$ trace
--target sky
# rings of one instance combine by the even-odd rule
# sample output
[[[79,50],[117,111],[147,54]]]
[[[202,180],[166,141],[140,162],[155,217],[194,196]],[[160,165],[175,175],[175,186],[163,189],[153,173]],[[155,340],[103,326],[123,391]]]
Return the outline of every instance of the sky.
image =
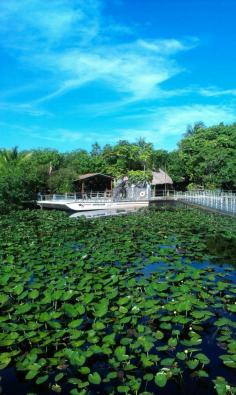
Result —
[[[116,143],[119,139],[134,142],[141,137],[154,144],[155,149],[174,150],[185,132],[187,125],[202,121],[207,127],[222,122],[228,124],[236,121],[236,47],[236,0],[20,0],[0,0],[0,147],[26,149],[50,147],[64,152],[79,149],[90,150],[93,143],[97,142],[102,146]]]

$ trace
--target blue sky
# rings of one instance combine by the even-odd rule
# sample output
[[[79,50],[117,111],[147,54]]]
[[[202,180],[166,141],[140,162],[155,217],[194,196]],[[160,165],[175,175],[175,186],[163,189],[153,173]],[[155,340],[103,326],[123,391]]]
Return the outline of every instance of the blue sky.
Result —
[[[1,0],[0,5],[0,147],[11,147],[17,145],[21,149],[50,147],[65,151],[81,148],[89,149],[95,141],[102,145],[115,143],[120,139],[134,141],[143,136],[157,148],[174,149],[189,124],[202,120],[207,126],[221,122],[227,123],[236,122],[236,81],[235,77],[236,63],[236,29],[235,24],[236,0],[43,0]]]

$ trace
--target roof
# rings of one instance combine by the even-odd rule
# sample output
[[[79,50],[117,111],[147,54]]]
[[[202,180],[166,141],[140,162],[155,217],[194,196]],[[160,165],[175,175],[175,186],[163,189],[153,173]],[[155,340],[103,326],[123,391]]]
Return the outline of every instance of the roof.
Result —
[[[161,169],[157,170],[159,171],[152,172],[153,178],[151,184],[154,185],[172,184],[173,184],[173,181],[169,175]]]
[[[107,175],[100,173],[88,173],[86,174],[80,175],[78,179],[74,180],[77,181],[79,181],[83,180],[97,176],[100,176],[105,177],[111,179],[115,178],[109,175]]]

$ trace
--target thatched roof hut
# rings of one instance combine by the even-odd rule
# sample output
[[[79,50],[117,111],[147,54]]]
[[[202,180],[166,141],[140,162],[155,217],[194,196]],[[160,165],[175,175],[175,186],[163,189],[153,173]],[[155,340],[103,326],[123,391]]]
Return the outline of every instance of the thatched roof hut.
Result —
[[[151,185],[156,186],[162,186],[167,185],[171,186],[173,185],[173,181],[169,175],[164,171],[161,169],[157,170],[159,171],[153,171],[152,173],[153,177],[152,180]]]

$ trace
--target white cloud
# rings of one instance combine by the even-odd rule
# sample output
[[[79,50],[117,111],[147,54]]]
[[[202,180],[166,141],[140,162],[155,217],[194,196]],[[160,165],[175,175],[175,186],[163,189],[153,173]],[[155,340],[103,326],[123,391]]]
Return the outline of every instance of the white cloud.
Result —
[[[198,44],[197,38],[182,41],[174,39],[151,40],[137,39],[124,43],[116,42],[116,32],[129,36],[133,32],[129,27],[121,25],[114,21],[106,23],[102,14],[102,1],[96,0],[52,0],[43,2],[39,0],[9,0],[0,4],[0,31],[3,45],[12,50],[17,50],[17,55],[26,67],[30,66],[34,69],[39,69],[49,72],[51,76],[51,86],[48,93],[43,97],[39,98],[38,102],[48,101],[73,89],[77,89],[85,84],[97,81],[101,81],[120,94],[128,96],[130,101],[135,101],[155,97],[158,89],[161,84],[184,70],[175,62],[174,57],[178,52],[189,50]]]
[[[36,0],[10,0],[0,2],[0,31],[7,34],[8,39],[6,45],[13,47],[31,51],[33,50],[32,44],[37,45],[41,48],[55,47],[56,45],[61,44],[61,41],[67,42],[72,37],[76,37],[85,43],[89,40],[96,36],[99,28],[98,23],[99,22],[98,15],[100,4],[99,0],[52,0],[48,1]]]
[[[90,112],[90,116],[106,115],[120,111],[125,106],[130,110],[129,114],[114,118],[119,125],[116,136],[107,131],[104,136],[99,135],[99,131],[88,132],[84,130],[56,129],[42,132],[36,127],[26,131],[33,137],[50,142],[86,142],[90,144],[95,140],[103,144],[105,138],[106,142],[113,143],[119,138],[133,140],[139,137],[145,137],[159,146],[169,139],[176,139],[184,133],[187,124],[202,121],[208,125],[224,122],[235,122],[235,112],[231,106],[211,105],[201,105],[163,106],[163,100],[179,96],[190,95],[202,96],[211,98],[221,96],[236,96],[236,89],[219,89],[215,87],[202,88],[193,86],[174,89],[166,89],[163,84],[178,74],[187,71],[175,60],[178,53],[191,50],[198,45],[198,39],[193,37],[185,40],[171,39],[144,39],[138,36],[132,26],[124,26],[111,17],[107,19],[103,16],[103,0],[0,0],[0,43],[20,64],[24,69],[34,73],[35,77],[24,86],[6,92],[1,97],[0,110],[23,113],[36,117],[51,114],[42,108],[47,106],[47,102],[88,84],[101,83],[109,92],[108,99],[104,93],[101,99],[85,105],[81,104],[80,94],[74,96],[71,105],[78,112]],[[38,98],[26,103],[2,101],[10,96],[28,90],[27,85],[38,94]],[[151,107],[150,100],[159,101],[159,107]],[[43,72],[37,81],[37,71]],[[116,95],[111,95],[112,90]]]
[[[216,125],[223,121],[226,123],[231,123],[236,121],[236,112],[235,108],[229,106],[211,105],[183,105],[185,106],[167,107],[160,107],[152,110],[142,117],[142,116],[137,115],[140,124],[145,126],[139,128],[119,129],[119,138],[134,141],[136,138],[143,137],[152,142],[157,146],[162,146],[173,140],[179,140],[185,132],[186,128],[189,123],[194,124],[195,122],[202,121],[207,126]]]
[[[143,41],[135,41],[128,44],[115,46],[107,45],[93,47],[87,50],[80,48],[78,49],[66,50],[60,53],[52,52],[48,54],[44,54],[44,67],[48,68],[53,74],[58,76],[61,80],[60,84],[57,90],[40,99],[41,102],[63,94],[68,91],[78,88],[84,84],[99,81],[103,81],[111,88],[124,95],[128,95],[130,101],[134,101],[156,97],[160,85],[171,78],[184,70],[171,58],[172,53],[169,44],[169,40],[162,40],[160,43],[163,53],[153,50],[149,47],[150,42],[146,48]],[[184,47],[179,42],[179,50],[183,50]],[[168,55],[164,53],[166,46]],[[37,62],[41,62],[37,54]],[[176,53],[176,46],[172,51]],[[158,44],[155,41],[155,48]]]
[[[4,102],[0,102],[0,109],[4,111],[11,112],[26,114],[31,116],[36,117],[48,115],[52,115],[50,112],[44,109],[40,109],[29,103],[22,103]]]
[[[225,124],[231,123],[236,121],[236,112],[233,107],[213,105],[194,105],[190,106],[168,107],[152,108],[147,115],[140,115],[138,121],[139,127],[131,127],[127,121],[127,127],[113,127],[111,132],[111,128],[104,128],[103,133],[100,134],[95,124],[93,129],[89,131],[82,128],[78,130],[71,128],[66,128],[54,127],[49,128],[34,126],[30,127],[26,127],[15,124],[0,123],[7,130],[14,133],[18,140],[17,144],[20,145],[22,136],[29,138],[32,142],[37,140],[37,146],[42,145],[49,145],[56,148],[63,146],[65,150],[72,149],[72,147],[79,146],[80,148],[89,147],[96,141],[103,146],[106,144],[114,144],[119,140],[127,140],[132,142],[141,137],[154,144],[155,147],[169,149],[174,149],[176,144],[181,138],[185,132],[188,125],[202,120],[208,126],[219,124],[223,119]]]
[[[236,89],[219,89],[215,87],[210,87],[208,88],[203,88],[199,89],[199,94],[206,97],[211,97],[228,96],[236,96]]]

